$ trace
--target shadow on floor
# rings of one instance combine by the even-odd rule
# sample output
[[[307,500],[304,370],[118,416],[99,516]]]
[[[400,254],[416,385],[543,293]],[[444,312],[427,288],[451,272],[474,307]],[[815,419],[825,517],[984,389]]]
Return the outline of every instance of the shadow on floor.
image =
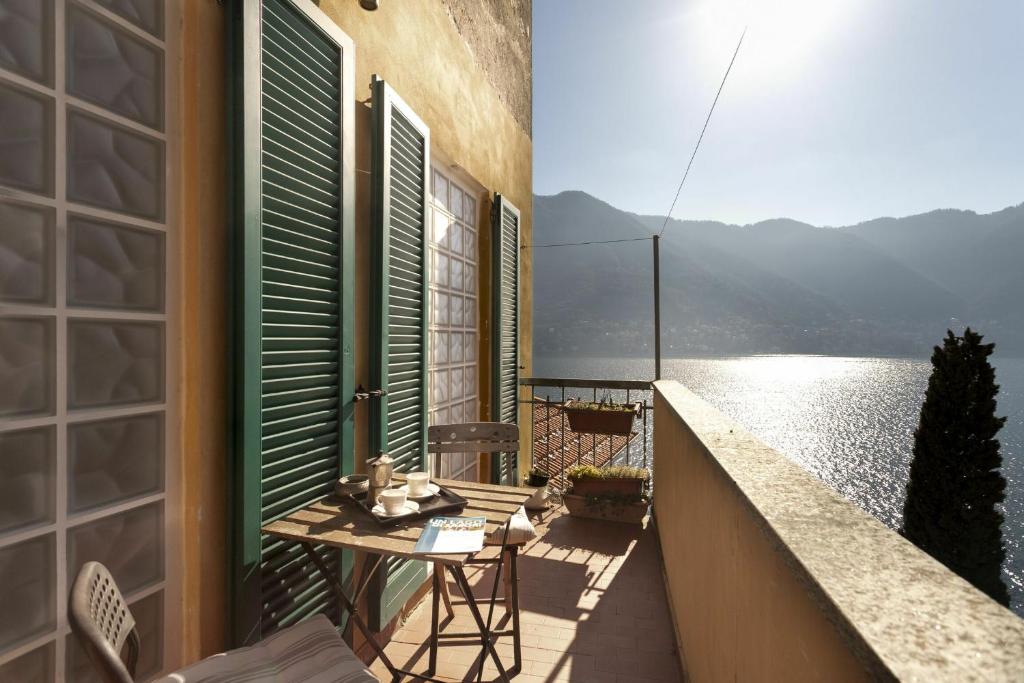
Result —
[[[534,520],[541,536],[526,547],[519,560],[523,666],[514,682],[646,683],[654,681],[680,681],[673,631],[662,579],[660,554],[653,527],[573,518],[557,508]],[[431,605],[428,598],[395,635],[386,651],[401,667],[419,671],[426,669]],[[458,681],[476,680],[479,669],[479,645],[442,642],[439,652],[438,675]],[[495,569],[491,567],[473,569],[469,577],[477,598],[490,598]],[[474,629],[466,607],[458,607],[448,629],[466,631]],[[501,637],[496,646],[507,667],[512,663],[512,638]],[[483,680],[495,680],[497,671],[490,661],[484,664]],[[500,602],[493,619],[503,628],[506,616]],[[384,671],[377,662],[373,669],[377,673]]]

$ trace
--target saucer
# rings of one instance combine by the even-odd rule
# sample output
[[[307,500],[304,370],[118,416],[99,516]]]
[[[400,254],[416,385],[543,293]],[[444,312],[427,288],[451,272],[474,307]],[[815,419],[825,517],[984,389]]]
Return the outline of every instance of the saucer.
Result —
[[[402,510],[394,514],[387,513],[382,505],[378,503],[372,509],[372,513],[377,516],[386,518],[399,516],[412,513],[419,511],[419,504],[414,501],[407,500],[404,505]]]
[[[407,493],[407,495],[410,500],[417,501],[427,500],[439,494],[440,488],[436,483],[431,482],[427,484],[428,493],[415,496]],[[396,487],[399,490],[404,490],[408,492],[408,484],[403,484],[402,486]]]

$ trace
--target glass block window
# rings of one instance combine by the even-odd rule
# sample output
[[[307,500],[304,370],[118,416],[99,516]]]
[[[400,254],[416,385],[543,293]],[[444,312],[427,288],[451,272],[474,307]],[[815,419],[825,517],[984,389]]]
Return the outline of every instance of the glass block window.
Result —
[[[112,23],[90,12],[72,5],[67,16],[68,27],[67,92],[157,129],[162,128],[162,89],[163,84],[161,51],[145,41],[131,36]]]
[[[151,0],[0,0],[0,388],[0,607],[0,681],[96,681],[94,670],[68,629],[66,599],[79,567],[88,560],[99,560],[111,569],[133,610],[144,643],[139,664],[139,680],[148,679],[175,664],[177,645],[164,626],[177,620],[176,602],[167,598],[169,582],[176,582],[176,564],[168,560],[167,486],[179,464],[171,450],[175,383],[168,379],[168,368],[177,351],[172,347],[174,292],[168,289],[168,250],[173,246],[173,204],[168,197],[168,159],[175,158],[165,129],[173,111],[168,100],[168,63],[175,63],[162,36],[183,4]]]
[[[432,425],[479,421],[477,354],[479,339],[477,308],[479,300],[477,245],[478,208],[474,194],[453,178],[435,167],[432,173],[432,233],[430,243],[431,276],[430,365],[430,421]],[[434,455],[433,471],[440,477],[478,481],[478,453]]]
[[[55,581],[56,570],[55,539],[54,534],[48,533],[0,548],[0,603],[5,606],[0,612],[0,648],[8,648],[28,641],[55,628],[57,599]]]
[[[56,473],[55,430],[51,425],[29,429],[10,431],[0,433],[0,534],[37,525],[52,523],[55,519]]]
[[[54,667],[55,648],[53,641],[43,645],[15,658],[0,666],[0,681],[8,681],[39,682],[55,680]]]
[[[53,97],[0,81],[0,136],[0,185],[48,195],[52,193],[54,159],[53,118]]]
[[[52,80],[53,56],[53,0],[0,0],[0,67],[14,73],[43,84],[50,84]]]
[[[0,206],[0,302],[51,305],[53,297],[54,237],[54,211],[50,208],[4,201]]]
[[[162,232],[109,223],[82,216],[70,216],[68,243],[68,304],[75,306],[114,308],[156,312],[162,312],[164,307],[164,236]]]

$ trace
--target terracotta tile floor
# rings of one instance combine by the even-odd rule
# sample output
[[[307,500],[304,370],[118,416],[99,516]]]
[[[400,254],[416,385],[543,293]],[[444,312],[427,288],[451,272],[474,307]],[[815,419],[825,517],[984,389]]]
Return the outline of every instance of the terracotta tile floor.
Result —
[[[569,681],[601,683],[644,683],[650,681],[681,681],[672,628],[663,585],[658,547],[654,528],[572,518],[561,509],[553,509],[533,519],[540,536],[526,548],[519,561],[523,664],[515,683]],[[429,594],[395,635],[385,651],[399,667],[413,671],[424,671],[427,665],[430,610]],[[442,640],[439,647],[437,676],[455,681],[477,680],[479,644],[462,645]],[[467,570],[478,597],[489,596],[494,568]],[[448,630],[474,631],[467,606],[455,606],[455,619],[447,625]],[[499,637],[497,649],[505,666],[512,666],[512,637]],[[489,658],[484,668],[484,681],[496,680],[496,669]],[[381,680],[390,680],[379,660],[371,668]],[[448,586],[454,599],[458,597],[453,583]],[[504,617],[504,608],[497,609],[495,617]],[[446,616],[441,606],[442,626]]]

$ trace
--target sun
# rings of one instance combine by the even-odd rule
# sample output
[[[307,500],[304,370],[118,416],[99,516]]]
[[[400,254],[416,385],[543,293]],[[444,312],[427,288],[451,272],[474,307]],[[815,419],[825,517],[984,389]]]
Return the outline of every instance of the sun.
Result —
[[[819,50],[825,49],[840,33],[852,28],[855,0],[699,0],[680,17],[690,37],[700,48],[700,58],[710,68],[712,63],[718,63],[719,72],[724,55],[726,61],[744,28],[748,28],[737,69],[743,73],[743,80],[752,80],[757,83],[776,86],[799,77],[815,67]]]

